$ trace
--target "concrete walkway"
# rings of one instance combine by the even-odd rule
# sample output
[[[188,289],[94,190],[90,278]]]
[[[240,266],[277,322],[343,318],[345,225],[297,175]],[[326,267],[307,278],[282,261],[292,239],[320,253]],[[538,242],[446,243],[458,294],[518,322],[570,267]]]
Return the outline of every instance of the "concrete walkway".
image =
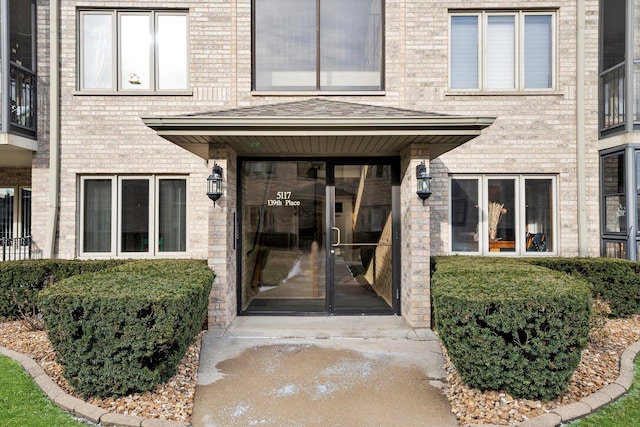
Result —
[[[442,388],[445,373],[442,369],[443,359],[437,337],[429,330],[415,330],[407,326],[402,318],[395,316],[339,317],[254,317],[238,317],[226,331],[209,331],[203,336],[193,415],[191,419],[192,426],[314,426],[318,425],[347,426],[458,426]]]
[[[457,426],[448,403],[439,389],[445,373],[441,370],[442,358],[437,339],[430,330],[414,330],[406,326],[400,317],[384,317],[321,317],[313,318],[243,317],[238,319],[225,331],[208,331],[203,338],[194,412],[192,419],[193,426],[273,425],[284,426],[309,426],[329,423],[336,426],[382,426],[402,424],[406,426]],[[32,358],[0,346],[0,354],[11,358],[21,364],[51,401],[58,406],[81,418],[103,426],[146,427],[187,427],[181,422],[143,418],[108,411],[66,394]],[[574,403],[559,407],[550,412],[519,424],[520,427],[556,427],[585,416],[618,399],[628,391],[634,379],[634,361],[640,353],[640,341],[628,346],[620,358],[620,374],[616,381]]]

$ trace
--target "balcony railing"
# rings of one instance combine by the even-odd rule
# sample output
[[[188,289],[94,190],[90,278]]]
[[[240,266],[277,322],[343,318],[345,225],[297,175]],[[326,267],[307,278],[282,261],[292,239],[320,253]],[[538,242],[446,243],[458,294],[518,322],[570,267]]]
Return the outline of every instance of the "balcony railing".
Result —
[[[600,83],[602,98],[601,100],[602,104],[600,110],[600,126],[601,132],[607,131],[617,127],[622,127],[625,122],[625,99],[626,87],[625,64],[621,63],[607,70],[600,75]]]
[[[601,135],[616,133],[623,131],[626,123],[626,104],[627,96],[632,97],[632,106],[633,110],[632,115],[634,127],[636,131],[639,129],[640,121],[640,60],[635,60],[633,72],[632,87],[629,86],[625,70],[625,62],[621,63],[607,70],[600,75],[601,102],[600,111],[600,129]]]
[[[42,258],[42,251],[33,247],[32,237],[28,236],[26,237],[13,238],[5,237],[0,237],[0,247],[2,254],[2,261],[20,260],[29,259],[38,259]]]
[[[36,124],[37,113],[36,108],[37,102],[36,93],[36,74],[18,65],[10,63],[10,87],[9,85],[10,122],[12,131],[30,136],[35,137],[37,128]]]

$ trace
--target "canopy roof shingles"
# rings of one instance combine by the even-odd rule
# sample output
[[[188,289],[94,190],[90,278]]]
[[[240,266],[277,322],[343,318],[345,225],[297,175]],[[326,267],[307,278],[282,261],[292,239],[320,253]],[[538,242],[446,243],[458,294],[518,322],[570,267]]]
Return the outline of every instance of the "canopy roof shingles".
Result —
[[[430,145],[431,159],[474,138],[495,121],[494,117],[464,116],[443,114],[330,100],[318,97],[305,100],[193,114],[163,117],[142,117],[143,122],[164,138],[208,160],[210,145],[228,144],[241,156],[344,156],[349,155],[366,156],[397,155],[409,143],[425,143]]]

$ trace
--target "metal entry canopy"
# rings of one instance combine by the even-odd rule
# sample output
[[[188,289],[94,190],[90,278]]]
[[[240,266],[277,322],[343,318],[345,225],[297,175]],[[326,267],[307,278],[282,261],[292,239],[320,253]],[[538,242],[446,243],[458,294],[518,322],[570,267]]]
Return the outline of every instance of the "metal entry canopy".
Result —
[[[426,143],[430,145],[430,158],[434,158],[473,139],[494,122],[495,117],[482,117],[450,115],[404,109],[328,100],[323,98],[311,98],[300,101],[167,117],[142,117],[143,122],[164,138],[205,159],[209,159],[209,145],[227,144],[240,156],[266,156],[270,155],[313,156],[321,155],[380,156],[397,155],[409,143]]]

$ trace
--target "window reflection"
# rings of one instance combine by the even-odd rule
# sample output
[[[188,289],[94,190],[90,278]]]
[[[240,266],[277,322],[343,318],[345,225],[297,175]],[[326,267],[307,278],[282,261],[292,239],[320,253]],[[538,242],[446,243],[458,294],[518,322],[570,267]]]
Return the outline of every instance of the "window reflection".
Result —
[[[382,5],[380,0],[352,0],[347,2],[336,0],[254,0],[254,64],[255,68],[254,85],[255,90],[378,90],[382,88]],[[320,16],[316,16],[319,5]]]
[[[627,255],[626,242],[618,241],[605,241],[605,256],[609,258],[615,258],[626,259]]]
[[[626,207],[625,184],[624,176],[625,172],[624,161],[624,153],[620,153],[603,158],[603,167],[602,172],[603,188],[605,232],[626,232],[627,228],[626,221]]]
[[[158,193],[158,250],[161,252],[184,252],[186,249],[186,181],[183,179],[160,179]]]
[[[80,48],[80,84],[82,90],[175,90],[186,89],[188,85],[188,40],[187,17],[186,12],[153,11],[87,10],[80,12],[80,26],[79,30]]]
[[[14,209],[14,188],[0,188],[0,238],[13,238]]]
[[[325,311],[325,288],[322,275],[325,270],[324,246],[325,242],[324,224],[326,164],[322,162],[302,161],[298,162],[284,161],[277,162],[263,161],[248,161],[242,163],[241,174],[243,178],[240,197],[242,201],[242,232],[241,237],[242,257],[242,299],[243,311],[252,305],[252,310],[271,310],[275,300],[277,309],[315,311]],[[282,306],[284,300],[289,301]]]
[[[316,0],[255,0],[255,32],[254,61],[256,69],[255,86],[257,90],[272,89],[285,89],[310,90],[316,88]],[[286,14],[281,12],[287,10]]]
[[[451,183],[450,203],[451,221],[451,251],[458,252],[502,253],[550,252],[555,251],[555,211],[554,192],[555,182],[554,178],[522,176],[503,178],[482,176],[484,177],[452,178]]]
[[[111,251],[112,188],[112,179],[94,179],[84,181],[84,200],[83,247],[85,252],[91,252],[95,253]]]
[[[82,87],[86,89],[111,89],[113,84],[112,55],[113,48],[112,19],[112,14],[84,14],[82,17],[82,38],[83,42],[82,47]]]
[[[479,227],[478,192],[478,181],[475,179],[457,179],[452,181],[451,196],[451,215],[452,237],[452,250],[458,252],[477,252],[479,249]]]
[[[122,193],[121,221],[122,225],[121,238],[121,250],[124,252],[149,252],[149,181],[145,179],[142,180],[123,180],[121,189]]]
[[[187,87],[187,68],[188,60],[186,47],[188,43],[187,36],[186,19],[186,15],[163,15],[158,15],[156,36],[158,56],[158,88],[162,90],[179,89],[183,89]]]
[[[487,85],[489,89],[510,89],[515,88],[515,16],[488,16],[487,35],[488,40],[487,55]]]
[[[146,15],[121,15],[120,20],[120,56],[121,65],[120,69],[121,77],[121,84],[123,89],[150,89],[150,49],[151,45],[150,28],[150,16]]]
[[[10,61],[29,70],[34,70],[33,37],[34,34],[32,22],[33,16],[29,7],[25,5],[26,1],[22,0],[9,0],[9,27]],[[36,6],[32,4],[32,9]]]
[[[133,256],[140,254],[178,253],[187,251],[187,196],[187,179],[181,178],[143,176],[136,178],[122,178],[115,176],[100,178],[83,178],[81,186],[82,209],[81,214],[81,254],[112,256]]]
[[[553,218],[552,211],[552,181],[549,179],[529,179],[525,181],[525,203],[526,251],[530,252],[535,251],[542,252],[550,250],[554,247],[554,237],[552,223]]]
[[[488,217],[489,239],[490,243],[489,247],[490,251],[514,251],[516,238],[515,227],[515,181],[512,179],[490,179],[488,182]],[[503,244],[490,244],[501,240]]]
[[[322,90],[380,89],[381,39],[381,9],[379,0],[354,0],[347,2],[340,0],[321,0],[321,14],[320,45],[321,58],[320,69]]]

